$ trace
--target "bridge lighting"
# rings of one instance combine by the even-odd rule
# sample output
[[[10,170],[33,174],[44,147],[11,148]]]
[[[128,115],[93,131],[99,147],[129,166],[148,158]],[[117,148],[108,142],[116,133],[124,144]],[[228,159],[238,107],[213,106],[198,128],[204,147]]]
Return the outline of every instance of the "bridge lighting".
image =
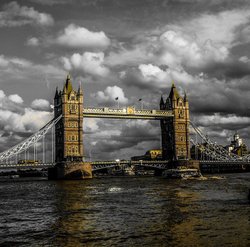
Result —
[[[141,98],[137,101],[141,102],[141,110],[143,110],[143,100]]]
[[[117,101],[118,105],[118,110],[119,108],[119,97],[116,97],[115,100]]]

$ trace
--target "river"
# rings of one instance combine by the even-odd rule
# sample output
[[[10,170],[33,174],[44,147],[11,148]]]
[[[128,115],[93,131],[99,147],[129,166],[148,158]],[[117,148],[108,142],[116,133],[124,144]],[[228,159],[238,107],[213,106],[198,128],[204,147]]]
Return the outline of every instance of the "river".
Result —
[[[95,246],[176,246],[250,246],[250,204],[247,197],[250,186],[250,173],[241,173],[210,176],[203,180],[169,180],[158,177],[123,177],[103,178],[81,181],[50,181],[39,179],[32,179],[0,180],[0,246],[58,246],[62,247]]]

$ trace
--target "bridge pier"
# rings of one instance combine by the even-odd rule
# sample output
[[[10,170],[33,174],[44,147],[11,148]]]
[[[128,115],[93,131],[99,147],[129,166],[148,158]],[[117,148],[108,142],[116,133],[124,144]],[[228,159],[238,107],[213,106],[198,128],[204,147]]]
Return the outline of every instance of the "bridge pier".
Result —
[[[87,162],[61,162],[63,163],[58,163],[55,167],[51,168],[48,169],[48,179],[51,180],[61,180],[66,179],[75,180],[79,180],[83,179],[92,178],[92,168],[91,163]]]
[[[183,167],[190,168],[194,168],[200,170],[200,161],[198,160],[177,160],[170,162],[170,167],[174,168]]]

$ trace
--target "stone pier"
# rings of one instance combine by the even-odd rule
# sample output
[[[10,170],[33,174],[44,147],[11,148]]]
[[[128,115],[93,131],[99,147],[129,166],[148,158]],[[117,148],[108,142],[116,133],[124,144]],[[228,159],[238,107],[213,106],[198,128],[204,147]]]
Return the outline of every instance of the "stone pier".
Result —
[[[60,180],[64,179],[77,180],[92,178],[92,168],[91,163],[87,162],[63,162],[58,164],[54,167],[52,168],[49,168],[48,173],[48,179],[51,180]]]

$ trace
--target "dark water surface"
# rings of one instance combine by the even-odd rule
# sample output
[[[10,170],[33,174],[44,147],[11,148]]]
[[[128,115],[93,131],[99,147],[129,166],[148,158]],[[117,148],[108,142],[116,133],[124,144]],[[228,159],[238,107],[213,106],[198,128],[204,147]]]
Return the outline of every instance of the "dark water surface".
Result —
[[[0,182],[0,246],[121,246],[232,246],[250,246],[250,205],[247,199],[248,189],[250,189],[250,173],[221,175],[226,179],[211,178],[202,181],[196,180],[170,180],[154,177],[129,177],[97,179],[82,181],[63,181],[59,182],[42,180],[8,180]]]

